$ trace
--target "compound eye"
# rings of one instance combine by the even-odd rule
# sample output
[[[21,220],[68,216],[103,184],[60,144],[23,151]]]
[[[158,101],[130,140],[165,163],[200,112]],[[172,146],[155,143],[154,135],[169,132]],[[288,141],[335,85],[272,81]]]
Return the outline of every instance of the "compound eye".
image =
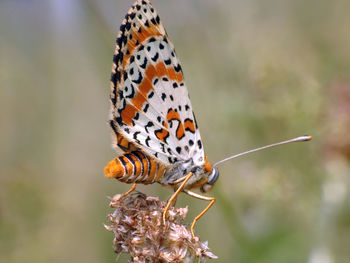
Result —
[[[208,180],[208,184],[213,185],[217,180],[219,176],[219,172],[217,168],[214,167],[214,168],[211,174],[209,175]]]

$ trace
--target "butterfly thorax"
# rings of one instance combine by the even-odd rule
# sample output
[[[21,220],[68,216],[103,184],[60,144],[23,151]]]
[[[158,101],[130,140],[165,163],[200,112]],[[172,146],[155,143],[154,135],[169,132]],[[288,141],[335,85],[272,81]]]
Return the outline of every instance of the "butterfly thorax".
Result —
[[[218,178],[219,174],[217,168],[213,168],[205,155],[205,160],[204,164],[196,165],[192,158],[188,160],[177,164],[166,172],[163,178],[158,182],[165,186],[170,186],[176,188],[181,184],[183,178],[185,178],[188,174],[192,172],[194,174],[186,184],[184,188],[188,190],[193,189],[199,188],[203,192],[208,192],[212,187]]]

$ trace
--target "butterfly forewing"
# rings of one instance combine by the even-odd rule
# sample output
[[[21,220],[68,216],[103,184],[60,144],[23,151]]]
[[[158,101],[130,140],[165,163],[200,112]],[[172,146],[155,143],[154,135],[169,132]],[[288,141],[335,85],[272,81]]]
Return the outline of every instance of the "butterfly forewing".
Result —
[[[149,2],[145,0],[139,0],[132,7],[123,21],[117,41],[111,80],[111,124],[114,131],[120,138],[129,142],[129,144],[119,145],[125,151],[136,148],[140,149],[165,165],[171,165],[175,163],[192,159],[195,165],[202,165],[204,161],[204,153],[200,136],[192,109],[179,60],[162,24],[156,12]]]

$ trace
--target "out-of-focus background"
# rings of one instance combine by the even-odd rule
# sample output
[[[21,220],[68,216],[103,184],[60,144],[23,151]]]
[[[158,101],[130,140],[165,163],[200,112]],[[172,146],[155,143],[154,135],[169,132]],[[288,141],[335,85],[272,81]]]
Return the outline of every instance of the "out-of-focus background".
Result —
[[[217,203],[197,225],[196,232],[212,249],[219,259],[211,262],[322,263],[347,263],[350,257],[350,73],[350,2],[346,0],[329,1],[323,0],[264,1],[254,0],[176,0],[152,0],[153,6],[157,9],[180,58],[207,154],[212,163],[234,153],[308,133],[313,135],[313,142],[292,144],[243,157],[224,164],[220,167],[220,178],[211,195],[217,197]],[[103,167],[117,154],[110,146],[110,130],[107,124],[109,107],[109,78],[115,39],[122,20],[134,0],[88,0],[82,1],[60,0],[1,0],[0,5],[0,158],[0,262],[115,262],[112,244],[113,235],[102,227],[109,209],[107,196],[127,191],[128,185],[104,178]],[[190,207],[188,222],[207,204],[182,195],[177,205]],[[158,195],[165,201],[172,192],[157,185],[137,188],[150,195]],[[125,262],[128,258],[122,255],[117,262]]]

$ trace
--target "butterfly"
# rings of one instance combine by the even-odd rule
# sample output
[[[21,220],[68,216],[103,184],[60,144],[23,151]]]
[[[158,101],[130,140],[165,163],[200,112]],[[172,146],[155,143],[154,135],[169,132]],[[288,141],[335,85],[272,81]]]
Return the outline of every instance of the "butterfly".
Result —
[[[113,131],[113,140],[116,147],[125,152],[109,162],[104,171],[106,177],[113,178],[133,186],[123,196],[130,194],[135,188],[137,184],[151,184],[156,182],[164,186],[173,188],[175,192],[169,200],[163,214],[163,223],[166,224],[166,214],[170,206],[181,191],[193,197],[210,202],[207,206],[193,221],[191,228],[191,233],[194,238],[194,227],[197,221],[215,203],[215,198],[196,193],[192,189],[200,189],[204,194],[212,189],[219,176],[218,169],[208,161],[184,80],[182,68],[173,46],[156,11],[148,0],[137,0],[126,15],[122,23],[116,42],[116,48],[114,54],[110,86],[111,90],[110,97],[111,104],[110,119],[109,123]],[[297,141],[309,139],[306,135]],[[217,163],[217,164],[235,157],[235,155]]]
[[[200,199],[210,201],[203,214],[214,204],[216,198],[203,196],[190,191],[198,187],[203,192],[207,192],[213,187],[219,176],[218,169],[213,167],[207,159],[184,79],[182,68],[173,46],[156,11],[148,0],[137,0],[129,11],[122,23],[116,42],[116,48],[114,54],[110,86],[111,90],[110,98],[111,102],[110,125],[113,131],[115,145],[126,152],[108,163],[104,170],[106,177],[115,178],[122,182],[134,184],[126,195],[132,192],[138,183],[143,184],[151,184],[156,182],[176,190],[163,213],[163,220],[165,221],[167,211],[173,201],[179,193],[183,192]],[[191,229],[193,235],[193,229],[202,212],[192,224]]]

